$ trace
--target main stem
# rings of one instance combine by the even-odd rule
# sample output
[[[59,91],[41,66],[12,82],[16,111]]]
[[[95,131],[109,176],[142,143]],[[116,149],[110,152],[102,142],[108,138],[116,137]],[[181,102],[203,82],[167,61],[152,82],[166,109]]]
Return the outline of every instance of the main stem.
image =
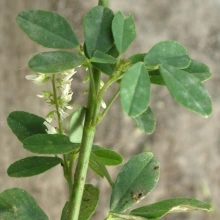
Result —
[[[85,123],[83,133],[82,141],[80,149],[78,161],[77,166],[74,177],[74,183],[71,197],[70,202],[70,220],[78,220],[81,204],[84,188],[88,167],[90,156],[94,138],[95,137],[96,129],[97,124],[94,124],[93,121],[97,121],[98,115],[99,117],[100,104],[97,100],[97,89],[100,81],[100,77],[93,77],[94,71],[93,73],[89,75],[94,78],[93,82],[95,82],[95,86],[91,84],[92,80],[91,79],[89,92],[88,103],[86,113]],[[95,95],[94,92],[96,93]]]
[[[100,71],[95,71],[91,68],[91,64],[89,64],[90,80],[90,86],[89,90],[88,103],[86,113],[85,123],[84,127],[82,140],[79,155],[79,157],[74,177],[74,183],[71,197],[70,202],[70,220],[78,220],[84,188],[85,183],[86,179],[89,162],[91,152],[94,138],[95,136],[97,123],[92,123],[97,121],[99,114],[101,102],[97,102],[97,97],[99,92],[100,80]],[[105,7],[109,7],[109,0],[99,0],[98,4]]]
[[[95,127],[89,126],[89,125],[84,127],[83,137],[78,161],[76,170],[75,174],[74,183],[70,204],[70,220],[78,220],[83,192],[86,178],[90,155],[93,142],[96,130]]]

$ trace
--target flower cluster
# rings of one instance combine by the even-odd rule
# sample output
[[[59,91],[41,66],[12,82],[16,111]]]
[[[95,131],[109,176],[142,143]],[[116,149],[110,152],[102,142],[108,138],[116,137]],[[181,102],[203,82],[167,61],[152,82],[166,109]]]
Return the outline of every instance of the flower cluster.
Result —
[[[71,87],[72,77],[76,72],[74,68],[73,70],[66,72],[60,73],[61,77],[57,77],[52,91],[43,91],[43,94],[37,96],[44,99],[48,104],[55,107],[51,112],[49,112],[46,118],[47,122],[51,123],[51,122],[55,117],[56,114],[60,114],[61,120],[65,119],[68,115],[66,112],[66,109],[72,109],[72,108],[69,104],[69,103],[72,99],[73,91],[72,93]],[[36,73],[37,74],[28,75],[27,74],[26,79],[33,81],[36,85],[40,85],[40,86],[44,84],[50,80],[52,80],[52,74],[48,74]],[[55,89],[56,91],[53,90]]]

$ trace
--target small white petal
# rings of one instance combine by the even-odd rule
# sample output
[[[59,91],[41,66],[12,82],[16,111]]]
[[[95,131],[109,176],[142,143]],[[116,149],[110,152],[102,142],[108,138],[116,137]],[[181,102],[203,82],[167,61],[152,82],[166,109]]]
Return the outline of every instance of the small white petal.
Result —
[[[49,123],[53,122],[52,121],[55,117],[55,111],[51,111],[51,113],[50,111],[46,117],[46,121]]]
[[[63,109],[59,108],[59,112],[62,120],[69,116],[69,114],[65,112],[64,111]]]
[[[63,81],[67,82],[68,81],[69,81],[72,76],[76,73],[75,69],[73,69],[67,72],[62,73],[65,75],[66,75],[63,79]],[[72,80],[71,79],[71,81],[72,81]]]
[[[73,107],[69,105],[67,105],[66,108],[69,109],[73,109]]]
[[[71,101],[72,99],[72,97],[73,93],[71,93],[65,97],[64,101],[68,102],[67,103]]]
[[[100,81],[100,89],[104,86],[104,82],[102,81]]]
[[[32,81],[36,84],[39,85],[41,85],[45,83],[49,80],[50,76],[49,78],[46,74],[34,74],[30,75],[27,75],[26,78],[27,80],[31,80]]]
[[[24,77],[28,80],[35,80],[36,79],[38,75],[36,74],[30,74],[32,75],[27,75]]]
[[[43,123],[47,128],[48,129],[45,129],[48,135],[49,134],[57,134],[57,133],[56,129],[52,126],[46,121]]]
[[[68,84],[66,84],[65,87],[62,92],[61,99],[62,99],[68,95],[70,90],[70,85]]]
[[[106,108],[106,104],[102,99],[101,103],[101,107],[105,109]]]
[[[37,97],[42,98],[44,98],[44,95],[37,95]]]
[[[73,91],[72,93],[71,88],[69,84],[67,84],[62,92],[61,97],[61,99],[62,101],[67,103],[71,101],[72,99]]]

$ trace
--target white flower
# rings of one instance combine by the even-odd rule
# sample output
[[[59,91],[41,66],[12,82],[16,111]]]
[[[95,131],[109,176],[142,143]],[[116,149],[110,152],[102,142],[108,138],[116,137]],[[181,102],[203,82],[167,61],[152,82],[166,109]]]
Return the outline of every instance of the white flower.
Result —
[[[101,107],[105,109],[106,108],[106,104],[102,99],[101,103]]]
[[[37,97],[42,98],[44,98],[44,95],[39,95],[38,93]]]
[[[46,117],[46,121],[49,123],[53,122],[52,121],[55,117],[55,110],[50,112],[49,112]]]
[[[51,92],[47,91],[43,91],[43,95],[37,95],[37,97],[42,98],[43,98],[47,101],[52,99],[53,95]]]
[[[68,104],[72,99],[72,97],[73,93],[70,93],[70,94],[63,98],[63,101],[67,102],[65,103]]]
[[[62,108],[59,108],[58,110],[61,117],[61,121],[62,120],[69,116],[69,114],[65,112]]]
[[[62,105],[65,106],[72,100],[72,97],[73,93],[71,89],[71,85],[70,84],[66,84],[65,87],[64,86],[61,90],[62,93],[60,98],[61,100]]]
[[[66,105],[65,108],[69,109],[73,109],[73,107],[69,105]]]
[[[46,121],[43,123],[47,128],[48,129],[45,129],[48,135],[49,134],[57,134],[57,133],[56,129],[52,126]]]
[[[67,72],[64,72],[61,74],[66,75],[63,79],[64,82],[69,82],[73,81],[69,79],[76,73],[75,69],[73,69]]]
[[[104,83],[101,79],[100,82],[100,90],[104,85]]]
[[[47,82],[50,78],[51,77],[49,77],[45,74],[30,74],[32,75],[27,75],[25,78],[28,80],[32,81],[36,84],[38,85],[42,85]]]
[[[71,90],[70,84],[66,84],[64,88],[63,86],[62,94],[61,95],[61,99],[63,99],[67,96],[68,96]]]

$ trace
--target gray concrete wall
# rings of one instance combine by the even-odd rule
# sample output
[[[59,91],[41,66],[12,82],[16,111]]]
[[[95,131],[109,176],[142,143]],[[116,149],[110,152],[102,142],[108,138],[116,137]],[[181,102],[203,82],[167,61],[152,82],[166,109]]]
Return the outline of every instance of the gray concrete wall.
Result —
[[[152,151],[161,162],[161,177],[158,185],[153,192],[143,201],[141,205],[173,197],[194,197],[206,201],[211,201],[217,209],[213,214],[200,213],[171,215],[163,219],[212,220],[220,219],[220,213],[218,209],[220,205],[220,141],[219,136],[220,126],[219,122],[220,114],[219,86],[220,34],[219,22],[220,0],[135,0],[109,0],[114,11],[121,10],[126,14],[132,13],[135,17],[137,29],[137,38],[127,55],[137,52],[147,52],[155,43],[165,40],[174,40],[178,41],[187,47],[190,55],[194,58],[208,64],[214,73],[213,79],[205,83],[213,99],[213,116],[206,120],[183,108],[173,101],[166,88],[153,86],[152,93],[153,93],[151,106],[157,117],[157,128],[153,135],[147,136],[139,132],[128,117],[124,116],[118,101],[112,108],[108,117],[103,121],[108,124],[99,126],[96,142],[105,147],[112,149],[117,149],[124,155],[127,160],[133,155],[143,151]],[[9,178],[6,173],[7,167],[13,162],[28,155],[7,126],[6,119],[10,112],[16,110],[28,111],[44,117],[48,111],[43,101],[35,96],[41,91],[31,83],[26,81],[25,76],[31,72],[27,66],[28,59],[35,53],[46,50],[30,41],[15,23],[15,18],[20,11],[30,9],[40,9],[56,11],[68,19],[75,29],[77,34],[83,42],[82,27],[83,15],[93,6],[97,4],[96,0],[85,1],[69,0],[58,1],[52,0],[0,0],[0,7],[0,118],[0,147],[1,151],[0,168],[0,192],[10,187],[17,187],[24,188],[32,194],[52,220],[58,220],[63,206],[67,198],[66,184],[62,178],[62,168],[56,168],[36,177],[24,179],[17,179]],[[96,181],[93,176],[87,180],[100,185],[102,197],[95,220],[103,220],[108,210],[110,190],[105,179],[100,181],[98,176]],[[85,103],[81,80],[86,75],[82,73],[75,76],[73,83],[74,98],[78,104]],[[119,168],[111,169],[111,173],[117,173]]]

